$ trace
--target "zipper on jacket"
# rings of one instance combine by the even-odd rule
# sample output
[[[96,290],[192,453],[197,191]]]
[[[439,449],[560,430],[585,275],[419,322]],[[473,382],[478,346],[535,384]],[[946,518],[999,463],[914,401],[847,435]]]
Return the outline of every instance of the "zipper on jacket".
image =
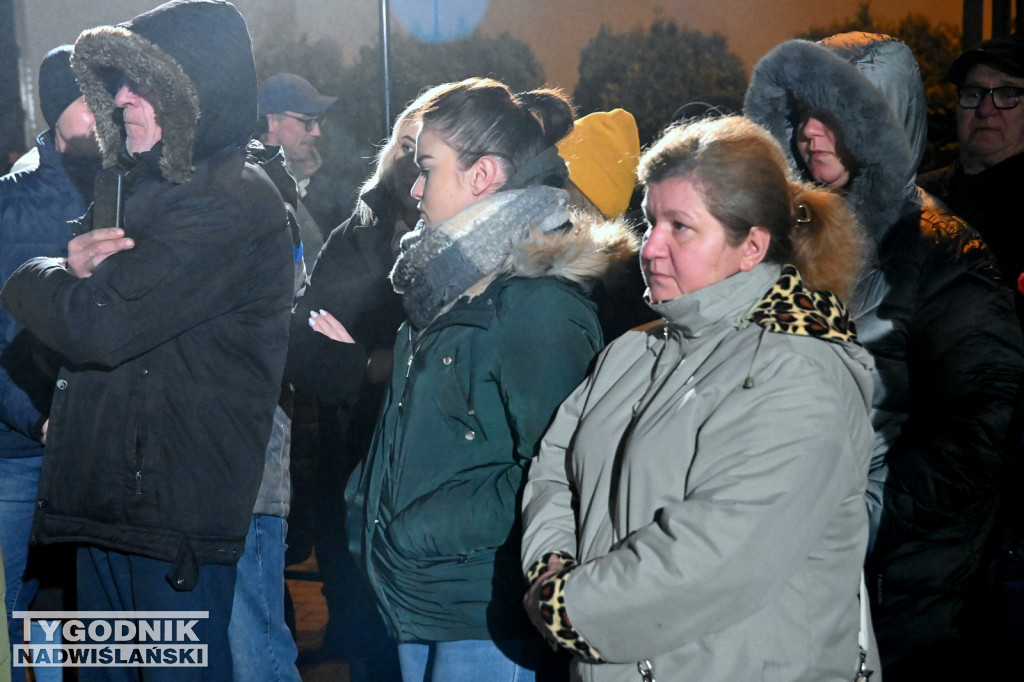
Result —
[[[142,472],[144,461],[144,457],[142,454],[142,449],[143,445],[139,436],[139,430],[136,425],[134,443],[135,441],[136,459],[135,484],[134,495],[142,495]]]
[[[415,357],[420,347],[414,342],[411,324],[407,326],[409,346],[409,355],[406,362],[407,366],[405,374],[405,378],[408,379],[411,373],[411,368],[414,362]],[[408,381],[403,388],[403,401],[404,399],[405,389],[408,385]],[[422,339],[423,333],[420,334],[420,339]]]
[[[142,495],[142,474],[145,460],[144,451],[145,446],[143,433],[140,430],[139,423],[145,418],[146,410],[146,390],[145,383],[148,373],[148,369],[143,369],[141,373],[141,395],[139,403],[136,407],[134,438],[136,468],[135,475],[135,486],[134,495]]]

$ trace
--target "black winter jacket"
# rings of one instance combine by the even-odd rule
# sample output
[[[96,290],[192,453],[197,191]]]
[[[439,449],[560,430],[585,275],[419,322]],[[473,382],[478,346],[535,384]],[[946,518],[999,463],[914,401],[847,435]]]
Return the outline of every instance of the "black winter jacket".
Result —
[[[192,0],[164,5],[121,26],[92,29],[78,38],[72,63],[96,120],[106,166],[116,163],[123,139],[107,81],[112,70],[129,80],[157,86],[163,139],[151,151],[136,155],[125,178],[124,226],[136,246],[107,258],[87,279],[76,279],[53,259],[36,259],[24,264],[5,286],[1,298],[12,314],[68,360],[57,382],[33,535],[40,542],[78,541],[174,563],[168,576],[177,589],[193,588],[201,563],[233,563],[240,556],[257,492],[284,365],[293,277],[292,244],[281,196],[261,169],[246,162],[245,149],[256,115],[256,81],[249,35],[240,14],[229,3]]]
[[[978,231],[993,251],[1007,285],[1014,289],[1018,318],[1024,330],[1024,298],[1019,287],[1019,281],[1024,274],[1024,232],[1021,228],[1021,213],[1017,195],[1024,181],[1024,154],[1019,154],[974,175],[966,175],[958,162],[948,167],[920,176],[921,186],[944,202]]]
[[[395,233],[396,216],[393,208],[399,201],[385,183],[381,184],[361,197],[373,209],[374,219],[369,225],[361,224],[358,212],[332,231],[318,258],[305,289],[297,301],[292,321],[287,370],[287,375],[297,390],[315,396],[323,405],[351,407],[358,398],[368,359],[373,351],[393,348],[398,327],[406,319],[401,297],[394,292],[389,277],[397,252]],[[313,331],[308,325],[309,312],[322,309],[336,316],[355,339],[355,344],[341,344]]]
[[[869,551],[867,583],[873,593],[872,614],[886,678],[933,679],[971,660],[971,623],[964,617],[979,583],[984,552],[996,514],[1001,466],[999,447],[1007,430],[1014,394],[1024,366],[1021,335],[1014,316],[1010,294],[999,282],[993,258],[977,233],[957,218],[924,207],[914,181],[921,137],[909,135],[912,120],[924,115],[924,94],[913,56],[903,43],[875,35],[855,34],[817,44],[799,40],[785,42],[763,58],[755,68],[745,102],[746,114],[767,127],[778,139],[799,171],[793,139],[800,101],[830,117],[857,166],[843,193],[869,236],[871,251],[850,303],[860,339],[875,357],[877,368],[872,418],[876,439],[869,492],[881,497],[869,501],[878,535]],[[898,677],[899,670],[913,670],[909,677]]]

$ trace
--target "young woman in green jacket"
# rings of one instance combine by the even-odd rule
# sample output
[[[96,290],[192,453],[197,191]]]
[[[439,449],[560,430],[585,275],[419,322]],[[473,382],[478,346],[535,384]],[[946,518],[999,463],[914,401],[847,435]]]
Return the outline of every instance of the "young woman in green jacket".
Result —
[[[399,329],[392,377],[366,463],[349,484],[349,513],[361,519],[362,560],[387,625],[398,641],[403,680],[532,679],[544,647],[520,606],[525,583],[518,566],[520,527],[518,509],[524,472],[556,408],[582,378],[602,342],[594,304],[587,298],[588,287],[615,254],[630,251],[629,233],[617,224],[600,228],[570,214],[563,185],[568,171],[553,145],[572,128],[572,105],[558,92],[546,90],[515,95],[504,84],[488,79],[470,79],[441,88],[422,106],[415,158],[421,172],[412,190],[423,220],[405,238],[390,277],[410,319]],[[313,326],[329,334],[336,330],[329,316],[319,315]]]

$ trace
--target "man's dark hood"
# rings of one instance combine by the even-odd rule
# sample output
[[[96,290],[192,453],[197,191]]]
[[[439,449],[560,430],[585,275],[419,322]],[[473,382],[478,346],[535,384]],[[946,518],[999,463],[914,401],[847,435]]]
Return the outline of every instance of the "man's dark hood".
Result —
[[[244,148],[252,134],[257,118],[256,98],[257,86],[251,40],[245,22],[234,6],[221,0],[173,0],[120,25],[98,27],[84,31],[76,42],[71,64],[94,116],[105,168],[115,165],[123,144],[123,126],[111,92],[125,79],[145,84],[155,92],[151,99],[162,133],[161,173],[169,182],[181,183],[189,180],[194,164],[225,148]]]

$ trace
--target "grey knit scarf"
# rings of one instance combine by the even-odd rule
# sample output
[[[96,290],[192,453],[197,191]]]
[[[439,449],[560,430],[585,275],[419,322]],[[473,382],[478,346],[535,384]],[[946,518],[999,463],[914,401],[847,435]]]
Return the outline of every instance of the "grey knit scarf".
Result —
[[[419,330],[425,327],[475,284],[499,270],[519,243],[535,228],[545,232],[550,232],[569,222],[568,194],[563,190],[545,186],[532,186],[522,189],[500,191],[472,205],[446,221],[427,227],[422,225],[402,238],[401,250],[390,275],[394,290],[403,296],[403,304],[412,324]]]

